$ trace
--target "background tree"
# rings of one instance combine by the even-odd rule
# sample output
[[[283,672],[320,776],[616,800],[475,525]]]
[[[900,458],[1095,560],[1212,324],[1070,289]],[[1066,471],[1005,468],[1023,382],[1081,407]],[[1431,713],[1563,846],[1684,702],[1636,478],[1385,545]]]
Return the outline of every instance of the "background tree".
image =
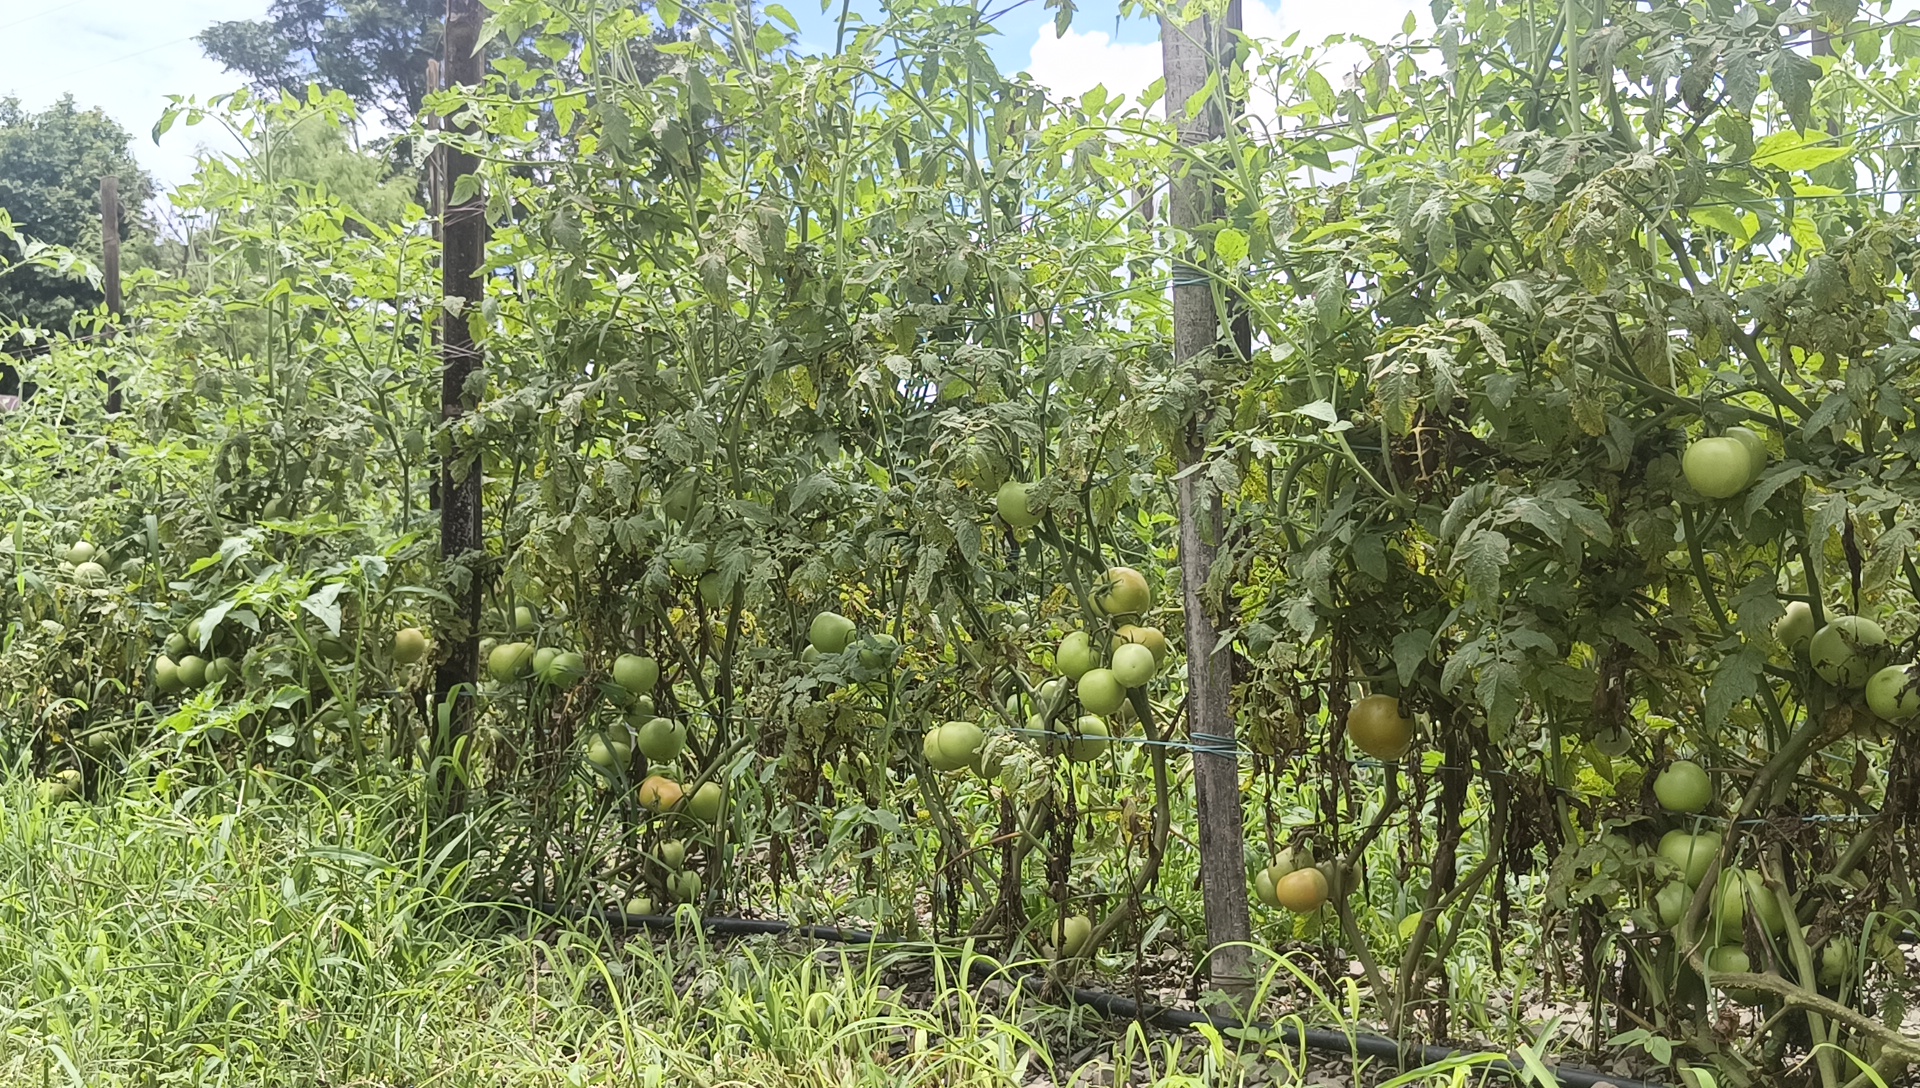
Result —
[[[364,107],[378,111],[391,128],[406,129],[427,91],[427,62],[440,54],[442,5],[436,0],[274,0],[265,19],[218,22],[195,38],[205,53],[231,71],[243,74],[257,90],[302,92],[310,82],[345,92]]]
[[[99,109],[82,109],[67,95],[40,113],[27,110],[15,98],[0,99],[0,209],[7,211],[20,233],[44,243],[67,247],[91,259],[100,255],[99,178],[112,173],[120,178],[123,236],[135,235],[125,257],[136,266],[140,263],[142,209],[153,193],[152,179],[137,166],[129,151],[129,133]],[[74,314],[98,304],[102,295],[86,281],[33,268],[0,280],[0,322],[60,330],[67,328]],[[11,242],[0,238],[0,250],[9,261],[21,255]]]
[[[274,0],[265,19],[216,22],[195,38],[206,55],[245,77],[257,91],[303,93],[309,83],[344,91],[366,110],[378,112],[390,129],[405,130],[411,123],[429,88],[427,64],[440,54],[444,3],[436,0]],[[649,78],[663,66],[653,43],[680,36],[677,27],[628,43],[638,69]],[[545,65],[530,35],[509,48],[522,49],[530,63]]]

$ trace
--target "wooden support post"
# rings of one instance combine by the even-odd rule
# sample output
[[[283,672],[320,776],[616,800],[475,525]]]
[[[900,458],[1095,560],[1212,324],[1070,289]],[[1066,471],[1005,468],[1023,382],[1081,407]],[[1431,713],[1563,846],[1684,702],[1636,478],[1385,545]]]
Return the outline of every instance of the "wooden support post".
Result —
[[[478,633],[485,559],[481,535],[481,465],[476,461],[463,464],[457,444],[441,461],[439,479],[441,502],[441,556],[447,580],[446,593],[453,604],[439,633],[445,656],[436,663],[434,707],[448,725],[443,730],[436,719],[430,748],[435,797],[441,808],[436,829],[451,831],[443,822],[464,808],[464,788],[451,760],[457,740],[471,732],[474,714],[473,690],[478,670]],[[488,235],[484,196],[476,185],[462,198],[456,198],[461,178],[478,173],[478,158],[465,150],[443,146],[440,158],[442,304],[439,317],[442,360],[441,424],[452,425],[471,410],[467,389],[470,377],[482,367],[483,353],[473,337],[471,323],[480,312],[484,293],[484,252]],[[442,76],[449,87],[478,85],[482,77],[482,60],[478,48],[485,11],[480,0],[447,0]],[[469,120],[452,124],[453,130],[470,135],[475,129]]]
[[[1199,832],[1201,879],[1210,956],[1207,964],[1214,987],[1237,1001],[1249,995],[1253,984],[1248,944],[1251,934],[1229,650],[1219,646],[1219,624],[1206,592],[1223,526],[1222,500],[1202,468],[1213,407],[1211,394],[1206,393],[1187,421],[1176,453],[1180,567],[1189,669],[1188,716],[1190,735],[1198,748],[1193,757]],[[1166,108],[1184,148],[1221,140],[1240,110],[1229,98],[1227,65],[1237,54],[1233,31],[1239,29],[1240,5],[1236,0],[1220,15],[1208,12],[1183,23],[1165,15],[1161,22]],[[1234,352],[1221,327],[1213,285],[1182,252],[1173,261],[1174,356],[1177,364],[1193,370],[1202,391],[1216,387],[1218,364]],[[1169,186],[1168,213],[1176,234],[1186,235],[1221,215],[1221,194],[1202,168],[1177,161]],[[1204,109],[1189,117],[1187,105],[1218,74],[1218,83]]]
[[[123,311],[120,271],[120,209],[117,176],[107,175],[100,178],[100,209],[102,229],[102,275],[108,323],[102,335],[109,340],[115,337]],[[106,411],[110,415],[118,414],[122,408],[122,397],[119,378],[109,371],[105,376],[107,386]]]

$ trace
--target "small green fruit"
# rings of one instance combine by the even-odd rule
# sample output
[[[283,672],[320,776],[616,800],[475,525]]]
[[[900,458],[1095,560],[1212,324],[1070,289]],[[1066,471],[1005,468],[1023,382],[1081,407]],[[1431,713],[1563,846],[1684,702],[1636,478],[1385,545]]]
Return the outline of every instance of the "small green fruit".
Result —
[[[701,784],[686,801],[687,812],[696,819],[705,823],[712,824],[718,820],[723,810],[726,796],[724,789],[718,784],[712,781]]]
[[[984,734],[978,725],[969,721],[949,721],[931,732],[936,758],[930,760],[931,765],[942,771],[956,771],[973,766],[984,743]]]
[[[620,655],[614,661],[611,672],[614,682],[627,691],[636,695],[647,695],[653,690],[659,680],[659,666],[653,658],[628,653]]]
[[[1905,722],[1920,713],[1920,675],[1916,675],[1908,666],[1892,665],[1878,671],[1869,679],[1865,690],[1866,702],[1875,715],[1888,722]]]
[[[1060,922],[1056,922],[1053,933],[1054,943],[1058,959],[1071,959],[1078,958],[1089,950],[1094,927],[1087,915],[1072,915]]]
[[[422,629],[415,627],[407,627],[396,631],[393,637],[391,655],[394,662],[402,665],[415,663],[425,656],[427,648],[427,640]]]
[[[1656,895],[1654,902],[1654,911],[1662,927],[1670,930],[1680,922],[1690,897],[1690,889],[1683,881],[1672,881],[1662,887]]]
[[[1764,471],[1768,462],[1769,454],[1765,439],[1754,430],[1741,426],[1726,427],[1721,436],[1737,440],[1748,452],[1750,460],[1750,481],[1757,480]]]
[[[858,653],[859,660],[864,667],[874,670],[881,670],[891,667],[895,661],[899,650],[898,641],[891,635],[884,633],[878,633],[863,641]]]
[[[683,724],[664,717],[654,717],[641,726],[637,733],[635,742],[636,746],[650,761],[665,762],[677,759],[685,749],[687,734],[686,728]]]
[[[1106,748],[1112,735],[1104,719],[1094,715],[1080,715],[1073,723],[1066,753],[1069,759],[1076,762],[1086,762],[1096,759]]]
[[[1088,672],[1099,665],[1098,656],[1094,653],[1089,634],[1083,631],[1072,631],[1063,638],[1056,652],[1056,665],[1060,673],[1070,680],[1077,681]]]
[[[1096,714],[1105,715],[1117,712],[1126,701],[1126,691],[1112,670],[1097,668],[1088,671],[1080,677],[1076,690],[1080,702],[1088,710]]]
[[[822,655],[838,654],[844,651],[854,639],[857,629],[853,621],[833,611],[823,611],[815,617],[809,628],[809,643]]]
[[[1155,674],[1157,663],[1151,650],[1147,646],[1129,643],[1118,648],[1114,652],[1111,670],[1116,679],[1127,688],[1137,688],[1146,685]]]
[[[206,683],[208,662],[197,655],[188,655],[178,661],[178,676],[180,684],[187,690],[198,689]]]
[[[1697,887],[1723,844],[1718,832],[1704,831],[1694,834],[1681,830],[1674,830],[1665,834],[1659,842],[1657,853],[1682,871],[1682,878],[1689,887]]]
[[[562,689],[569,688],[578,683],[586,674],[586,664],[582,655],[573,651],[556,651],[547,658],[544,668],[539,667],[538,653],[536,657],[536,671],[541,681],[548,686]]]
[[[1877,623],[1860,616],[1840,616],[1814,634],[1809,644],[1809,654],[1815,672],[1827,682],[1838,687],[1859,689],[1885,664],[1887,638],[1883,629]]]
[[[498,645],[488,655],[488,673],[495,682],[505,684],[524,678],[531,674],[535,651],[531,644],[523,642],[511,642]]]
[[[1093,603],[1098,610],[1108,616],[1138,615],[1147,611],[1151,604],[1150,585],[1142,573],[1132,567],[1116,566],[1108,569],[1093,594]]]
[[[1712,798],[1710,781],[1706,772],[1698,763],[1688,760],[1676,760],[1656,777],[1653,788],[1657,800],[1666,811],[1677,813],[1699,813],[1706,809]]]
[[[1043,512],[1032,510],[1031,485],[1009,480],[1000,486],[995,495],[995,510],[1000,519],[1011,527],[1024,529],[1034,527],[1042,520]]]
[[[1785,651],[1791,653],[1803,647],[1811,638],[1817,629],[1810,603],[1796,600],[1788,603],[1783,616],[1776,622],[1773,632],[1776,640]]]
[[[1734,438],[1714,437],[1696,440],[1686,450],[1682,460],[1683,473],[1690,486],[1701,495],[1718,500],[1730,498],[1745,489],[1753,480],[1753,458],[1746,445]]]
[[[699,872],[689,870],[669,874],[665,883],[668,893],[675,899],[681,902],[692,902],[700,898],[702,884]]]

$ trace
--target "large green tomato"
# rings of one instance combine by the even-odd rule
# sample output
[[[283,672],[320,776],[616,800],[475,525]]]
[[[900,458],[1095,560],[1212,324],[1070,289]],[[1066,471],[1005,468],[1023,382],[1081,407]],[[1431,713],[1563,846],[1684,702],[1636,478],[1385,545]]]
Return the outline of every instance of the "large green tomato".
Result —
[[[1120,646],[1130,643],[1146,646],[1151,652],[1157,664],[1164,663],[1169,651],[1169,645],[1166,635],[1159,628],[1127,624],[1119,627],[1115,632],[1110,650],[1117,650]]]
[[[1868,681],[1865,692],[1867,704],[1874,714],[1887,722],[1903,722],[1920,713],[1920,676],[1912,672],[1908,666],[1892,665],[1878,671]]]
[[[995,495],[995,511],[1002,521],[1015,528],[1030,528],[1042,521],[1043,511],[1032,510],[1031,485],[1010,480],[1000,486]]]
[[[1107,571],[1093,592],[1093,603],[1098,610],[1107,616],[1137,615],[1145,612],[1151,605],[1151,592],[1149,584],[1142,573],[1132,567],[1116,566]]]
[[[1809,645],[1809,654],[1815,672],[1830,684],[1844,688],[1860,689],[1885,663],[1887,639],[1884,630],[1876,623],[1861,616],[1840,616],[1813,635]]]
[[[1712,798],[1710,781],[1706,772],[1699,764],[1689,760],[1676,760],[1656,777],[1653,787],[1656,798],[1665,810],[1677,813],[1697,813],[1705,810]]]
[[[1112,671],[1104,668],[1088,670],[1080,677],[1076,689],[1079,700],[1084,707],[1095,714],[1105,715],[1117,712],[1127,699],[1125,689]]]
[[[540,671],[539,676],[543,683],[556,688],[568,688],[578,683],[586,674],[586,664],[582,655],[574,651],[558,651],[548,659],[545,669]]]
[[[643,724],[636,733],[634,744],[650,761],[665,762],[678,758],[686,746],[687,732],[685,724],[663,717],[654,717]]]
[[[1692,488],[1700,494],[1713,499],[1727,499],[1741,492],[1753,481],[1753,458],[1747,446],[1735,438],[1714,437],[1696,440],[1685,451],[1682,461],[1683,474]]]
[[[983,732],[978,725],[969,721],[958,720],[947,722],[932,733],[939,758],[935,765],[939,770],[954,771],[971,767],[975,765],[985,738]]]
[[[523,642],[511,642],[498,645],[488,654],[487,668],[492,679],[498,683],[507,683],[523,678],[531,672],[535,650],[531,644]]]
[[[187,655],[178,662],[178,678],[183,687],[190,690],[202,687],[206,681],[206,671],[209,663],[204,659],[195,655]]]
[[[1360,699],[1350,709],[1346,722],[1347,734],[1359,748],[1378,759],[1389,762],[1399,759],[1409,748],[1413,739],[1414,723],[1402,714],[1396,697],[1375,693]]]
[[[1073,735],[1067,746],[1067,757],[1076,762],[1087,762],[1097,758],[1106,747],[1111,734],[1104,720],[1094,715],[1083,715],[1076,718],[1072,728]]]
[[[652,658],[628,653],[619,655],[614,662],[611,671],[614,682],[627,691],[636,695],[643,695],[651,692],[659,679],[659,666]]]
[[[883,632],[874,634],[858,651],[858,659],[865,668],[876,670],[886,669],[893,665],[899,653],[899,642],[891,635]]]
[[[427,640],[423,631],[416,627],[408,627],[397,630],[392,639],[391,657],[396,664],[409,664],[417,662],[425,655],[427,648]]]
[[[1073,959],[1087,951],[1094,929],[1093,922],[1085,915],[1072,915],[1054,926],[1054,942],[1060,959]]]
[[[726,792],[720,784],[710,781],[701,784],[687,801],[687,810],[690,815],[701,822],[712,824],[718,820],[725,806]]]
[[[809,629],[809,643],[821,654],[838,654],[844,651],[853,640],[857,630],[856,625],[847,617],[831,611],[823,611],[814,618]]]
[[[1152,652],[1147,646],[1129,643],[1118,648],[1114,652],[1111,670],[1118,681],[1128,688],[1142,687],[1151,680],[1156,670],[1156,661]]]
[[[1697,887],[1705,875],[1708,868],[1721,849],[1721,836],[1715,831],[1702,831],[1694,835],[1682,830],[1675,830],[1664,834],[1656,849],[1659,855],[1680,869],[1683,878],[1689,887]]]
[[[1670,930],[1679,924],[1690,896],[1690,890],[1684,882],[1675,880],[1665,885],[1657,892],[1654,901],[1654,912],[1662,927]]]
[[[1770,937],[1780,937],[1785,931],[1785,916],[1778,898],[1759,872],[1752,870],[1741,870],[1740,875],[1745,885],[1747,897],[1751,905],[1752,911]]]
[[[1067,679],[1076,681],[1100,664],[1093,649],[1090,636],[1085,631],[1072,631],[1063,638],[1056,652],[1056,664],[1059,670]]]
[[[1751,467],[1749,481],[1757,480],[1764,471],[1769,457],[1766,439],[1754,430],[1741,426],[1726,427],[1721,436],[1737,440],[1748,451]]]
[[[1798,650],[1810,640],[1816,629],[1813,613],[1810,604],[1804,601],[1793,601],[1786,604],[1785,614],[1775,624],[1774,635],[1778,643],[1789,653]]]

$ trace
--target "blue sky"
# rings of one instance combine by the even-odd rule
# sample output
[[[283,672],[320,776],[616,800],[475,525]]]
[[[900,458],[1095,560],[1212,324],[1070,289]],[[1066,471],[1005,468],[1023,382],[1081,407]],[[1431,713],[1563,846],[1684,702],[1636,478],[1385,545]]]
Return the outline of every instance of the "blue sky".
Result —
[[[268,0],[0,0],[0,96],[17,96],[30,108],[41,108],[68,92],[83,106],[100,106],[134,133],[136,156],[166,185],[188,179],[196,153],[204,146],[229,147],[220,135],[203,128],[176,128],[156,147],[148,136],[170,93],[204,97],[236,89],[237,80],[203,57],[191,37],[213,21],[261,17]],[[995,51],[1003,68],[1027,71],[1060,94],[1080,94],[1098,82],[1114,92],[1137,93],[1159,75],[1159,52],[1153,23],[1117,20],[1114,0],[1082,0],[1067,36],[1054,37],[1051,14],[1039,0],[983,0],[1001,31]],[[1296,31],[1311,42],[1342,31],[1383,38],[1396,32],[1409,9],[1426,16],[1427,0],[1245,0],[1247,27],[1256,36],[1277,38]],[[838,2],[823,14],[817,0],[789,0],[787,7],[803,25],[802,46],[812,49],[830,46]],[[876,10],[875,0],[856,0],[855,10]]]

